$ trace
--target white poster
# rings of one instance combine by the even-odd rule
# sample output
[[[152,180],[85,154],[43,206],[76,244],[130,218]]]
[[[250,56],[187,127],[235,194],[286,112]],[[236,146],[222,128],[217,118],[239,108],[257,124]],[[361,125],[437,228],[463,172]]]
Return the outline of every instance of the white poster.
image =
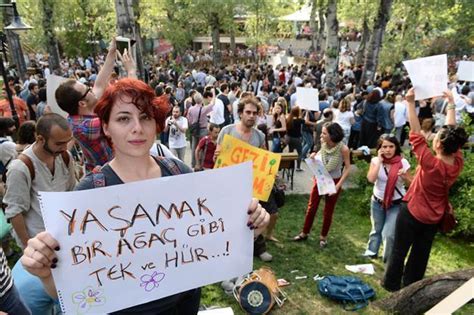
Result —
[[[405,61],[403,63],[408,73],[414,89],[415,95],[415,100],[420,100],[442,95],[447,88],[448,81],[447,64],[447,54],[439,55],[421,58]]]
[[[239,276],[251,271],[253,260],[253,231],[247,227],[248,217],[247,211],[252,197],[252,162],[248,162],[237,165],[209,171],[155,179],[75,192],[40,192],[40,203],[47,231],[59,241],[61,250],[57,252],[59,261],[56,268],[52,270],[63,312],[67,314],[104,314],[152,301],[194,288]]]
[[[60,84],[68,80],[68,79],[60,76],[52,75],[48,75],[46,79],[47,79],[47,105],[51,108],[52,112],[59,114],[64,117],[66,118],[68,115],[68,113],[62,110],[56,102],[55,93]]]
[[[301,109],[305,109],[313,111],[319,111],[319,93],[317,89],[311,88],[301,87],[297,87],[296,96],[296,105],[300,107]]]
[[[465,81],[474,82],[474,61],[460,61],[458,67],[457,76],[459,81]]]
[[[336,193],[336,189],[333,178],[330,175],[324,166],[322,162],[318,156],[314,159],[310,158],[305,159],[306,164],[310,169],[313,174],[316,178],[318,189],[319,195],[325,195],[332,194]]]

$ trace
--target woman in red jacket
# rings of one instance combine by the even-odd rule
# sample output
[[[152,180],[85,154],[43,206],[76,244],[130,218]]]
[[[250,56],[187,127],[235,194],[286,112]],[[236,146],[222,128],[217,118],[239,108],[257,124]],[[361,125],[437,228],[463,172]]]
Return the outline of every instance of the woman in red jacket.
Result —
[[[457,179],[463,167],[463,157],[460,149],[466,142],[468,137],[464,129],[456,126],[454,98],[449,90],[443,94],[448,100],[446,123],[437,133],[432,143],[433,154],[421,132],[420,124],[415,111],[414,92],[413,88],[408,91],[406,98],[408,105],[408,112],[410,127],[410,141],[419,164],[414,178],[406,195],[396,222],[394,245],[383,280],[382,286],[389,291],[398,291],[401,287],[401,281],[405,287],[423,278],[427,265],[433,240],[445,212],[449,206],[449,189]],[[410,255],[404,267],[404,261],[411,247]]]

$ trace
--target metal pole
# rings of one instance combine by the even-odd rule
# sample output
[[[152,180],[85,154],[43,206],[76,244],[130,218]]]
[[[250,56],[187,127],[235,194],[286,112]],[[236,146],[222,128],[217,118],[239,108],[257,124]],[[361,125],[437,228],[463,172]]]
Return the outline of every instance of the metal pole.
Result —
[[[3,78],[5,89],[9,103],[13,120],[15,121],[15,125],[18,130],[19,127],[19,120],[17,112],[15,107],[11,90],[8,82],[8,78],[5,67],[4,68],[4,63],[1,53],[0,56],[0,68],[1,74]],[[0,33],[0,39],[2,47],[2,50],[4,50],[5,33],[1,32]]]

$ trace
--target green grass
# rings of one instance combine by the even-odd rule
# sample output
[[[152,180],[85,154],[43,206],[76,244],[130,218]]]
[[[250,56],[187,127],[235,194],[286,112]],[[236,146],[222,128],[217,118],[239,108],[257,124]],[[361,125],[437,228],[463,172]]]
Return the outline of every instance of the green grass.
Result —
[[[354,211],[355,207],[353,195],[357,190],[343,192],[337,204],[328,240],[328,247],[322,250],[319,247],[319,234],[321,227],[322,213],[322,204],[318,210],[317,217],[309,238],[306,242],[292,242],[291,238],[297,234],[302,228],[308,199],[308,195],[288,195],[286,205],[280,210],[280,216],[276,230],[276,236],[282,243],[275,243],[267,242],[268,250],[273,256],[273,262],[265,264],[273,269],[277,277],[286,279],[292,284],[283,289],[289,297],[282,308],[274,307],[272,314],[333,314],[344,313],[342,306],[323,297],[317,292],[316,283],[312,278],[316,275],[345,275],[352,274],[345,269],[345,265],[359,264],[371,262],[360,256],[365,249],[371,226],[369,216],[360,215],[360,211]],[[426,276],[430,276],[467,268],[474,266],[474,245],[458,240],[454,240],[438,234],[433,245]],[[236,314],[245,314],[233,297],[226,296],[218,284],[204,287],[201,303],[207,305],[231,306]],[[381,260],[373,260],[376,272],[373,276],[356,274],[376,290],[376,300],[386,297],[390,294],[382,288],[378,282],[383,277],[384,267]],[[366,314],[380,314],[381,311],[370,306],[359,312]],[[474,308],[472,303],[463,307],[459,313],[472,314]],[[254,269],[258,269],[263,264],[255,258]],[[308,279],[300,280],[295,280],[296,275],[300,276],[306,275]],[[292,270],[300,270],[296,273],[291,273]]]

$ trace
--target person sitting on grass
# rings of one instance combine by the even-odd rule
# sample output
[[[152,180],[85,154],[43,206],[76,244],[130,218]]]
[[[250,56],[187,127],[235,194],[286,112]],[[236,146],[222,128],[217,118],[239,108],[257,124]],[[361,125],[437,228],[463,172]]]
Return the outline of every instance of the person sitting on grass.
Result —
[[[403,281],[403,286],[407,286],[423,278],[426,270],[434,237],[445,214],[451,207],[449,203],[449,190],[456,180],[463,169],[464,163],[461,149],[468,139],[466,131],[461,127],[456,127],[454,98],[450,91],[444,92],[444,97],[448,99],[446,123],[437,133],[432,144],[433,154],[425,138],[421,133],[420,123],[416,114],[414,88],[408,91],[406,98],[408,105],[408,116],[410,127],[409,139],[416,157],[419,164],[412,183],[405,197],[396,222],[394,243],[382,283],[383,287],[389,291],[396,291],[400,289]],[[410,253],[406,265],[404,258]]]
[[[336,193],[325,196],[325,202],[323,219],[323,223],[320,235],[320,247],[323,248],[327,246],[327,237],[332,221],[334,211],[341,189],[342,185],[349,175],[350,169],[350,153],[349,149],[342,141],[344,137],[344,132],[340,125],[336,123],[331,122],[325,124],[322,129],[321,138],[322,147],[317,153],[311,153],[311,158],[321,158],[324,166],[334,180],[336,187]],[[317,210],[322,197],[319,193],[317,180],[314,178],[314,184],[310,196],[307,208],[303,230],[298,235],[293,238],[294,241],[303,241],[307,239],[314,221]]]

